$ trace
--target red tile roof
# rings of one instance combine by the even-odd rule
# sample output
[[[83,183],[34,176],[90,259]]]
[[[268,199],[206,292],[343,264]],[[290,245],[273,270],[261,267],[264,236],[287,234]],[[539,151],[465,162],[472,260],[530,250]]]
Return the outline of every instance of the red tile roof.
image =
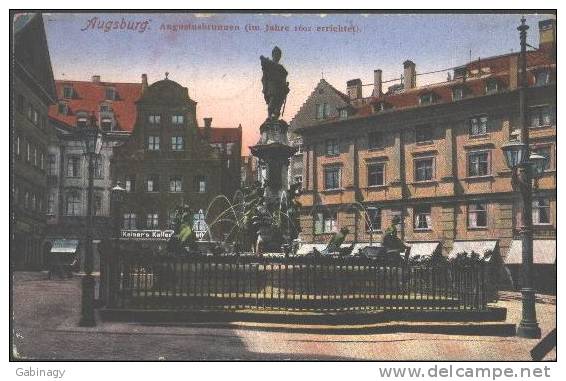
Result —
[[[508,88],[511,58],[517,57],[519,53],[508,54],[480,59],[461,66],[467,73],[466,78],[459,78],[449,81],[417,87],[413,89],[403,90],[397,93],[386,93],[378,97],[369,97],[358,103],[349,102],[354,108],[354,115],[348,119],[366,117],[374,114],[374,106],[382,102],[393,110],[416,107],[420,106],[420,96],[429,92],[436,97],[434,104],[452,102],[452,88],[462,86],[466,89],[467,97],[480,96],[485,95],[486,82],[491,79],[495,79],[501,88]],[[548,51],[539,50],[527,52],[527,67],[530,72],[540,68],[556,69],[556,61]],[[328,124],[342,119],[335,117],[304,127],[305,128]],[[530,76],[529,80],[532,85],[535,80],[534,76]],[[481,69],[482,73],[476,72]]]
[[[114,113],[118,129],[125,132],[132,132],[136,119],[136,102],[140,96],[142,87],[140,83],[119,83],[79,81],[55,80],[58,101],[67,103],[69,112],[65,115],[58,112],[58,103],[49,107],[49,117],[73,127],[76,125],[76,113],[79,111],[87,111],[90,115],[93,111],[98,120],[99,115],[100,105],[105,102],[108,102]],[[116,100],[111,101],[105,101],[105,90],[109,87],[115,88],[116,94]],[[63,93],[65,85],[73,87],[73,99],[65,99]]]

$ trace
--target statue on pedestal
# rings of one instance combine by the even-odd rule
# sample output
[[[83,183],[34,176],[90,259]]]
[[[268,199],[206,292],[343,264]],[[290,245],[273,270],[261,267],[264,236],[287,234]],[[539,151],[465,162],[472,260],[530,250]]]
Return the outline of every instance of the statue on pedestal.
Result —
[[[287,81],[287,71],[279,62],[282,52],[277,46],[272,49],[272,59],[267,58],[262,55],[260,58],[263,74],[262,78],[263,92],[265,101],[268,106],[268,119],[278,120],[281,114],[281,109],[284,105],[287,95],[289,92],[289,85]]]

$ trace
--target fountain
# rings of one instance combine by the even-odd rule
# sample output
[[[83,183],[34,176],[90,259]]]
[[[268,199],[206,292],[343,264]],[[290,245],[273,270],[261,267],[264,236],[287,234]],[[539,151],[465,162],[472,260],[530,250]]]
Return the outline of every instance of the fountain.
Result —
[[[271,59],[262,56],[260,57],[263,74],[262,81],[264,98],[268,107],[268,114],[267,118],[260,127],[260,138],[257,144],[251,147],[251,153],[265,165],[266,175],[264,186],[263,202],[258,209],[258,234],[256,248],[256,254],[268,252],[281,252],[283,246],[289,238],[282,222],[282,201],[287,199],[286,190],[283,185],[287,183],[287,171],[290,158],[297,149],[289,145],[287,137],[288,124],[280,118],[282,106],[284,111],[284,107],[289,89],[286,70],[279,62],[281,55],[281,51],[278,47],[274,47]]]

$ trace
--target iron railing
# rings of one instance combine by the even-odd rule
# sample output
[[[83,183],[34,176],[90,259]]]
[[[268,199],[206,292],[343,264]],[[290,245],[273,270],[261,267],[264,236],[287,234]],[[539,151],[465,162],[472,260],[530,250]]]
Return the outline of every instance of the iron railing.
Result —
[[[102,274],[103,296],[108,307],[120,309],[177,309],[181,310],[236,309],[253,309],[327,312],[336,311],[374,310],[486,310],[490,289],[485,264],[481,262],[470,264],[445,263],[409,265],[383,265],[372,259],[353,257],[343,258],[317,257],[263,258],[252,256],[155,256],[132,253],[118,253],[106,257]]]

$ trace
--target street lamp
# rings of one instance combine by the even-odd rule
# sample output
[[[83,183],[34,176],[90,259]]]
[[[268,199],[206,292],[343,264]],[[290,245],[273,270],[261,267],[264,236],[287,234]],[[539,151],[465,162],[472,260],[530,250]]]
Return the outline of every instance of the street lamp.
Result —
[[[522,225],[519,230],[522,250],[522,280],[521,284],[522,302],[522,317],[516,332],[517,336],[528,338],[540,338],[541,333],[536,316],[536,306],[535,291],[533,287],[533,238],[532,215],[532,179],[542,176],[546,163],[546,158],[537,154],[530,154],[529,141],[529,127],[527,121],[527,109],[526,90],[528,86],[526,49],[527,45],[526,38],[528,27],[523,16],[521,20],[521,25],[517,28],[520,33],[520,41],[521,45],[520,60],[521,71],[519,93],[519,121],[521,129],[520,141],[514,141],[506,143],[502,147],[508,167],[512,170],[512,183],[514,187],[519,189],[523,201],[522,220]]]
[[[121,182],[117,182],[115,186],[111,190],[111,195],[113,203],[112,204],[113,208],[112,209],[114,220],[113,222],[115,238],[119,238],[120,224],[121,208],[126,190],[122,185]]]
[[[93,255],[92,236],[93,214],[93,196],[94,158],[100,151],[102,142],[102,134],[96,125],[96,119],[93,112],[91,116],[89,123],[77,130],[82,140],[84,153],[88,160],[88,185],[87,208],[85,258],[84,270],[85,274],[82,280],[81,317],[79,324],[81,326],[95,326],[96,324],[94,316],[95,282],[94,278],[92,274],[93,268]]]

